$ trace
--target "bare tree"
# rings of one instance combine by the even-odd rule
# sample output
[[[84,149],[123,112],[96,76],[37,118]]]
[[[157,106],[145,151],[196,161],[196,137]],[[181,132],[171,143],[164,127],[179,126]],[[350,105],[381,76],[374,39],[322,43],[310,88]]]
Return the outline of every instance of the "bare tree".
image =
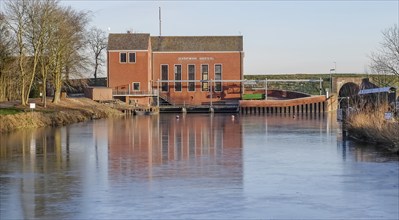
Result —
[[[105,62],[103,51],[106,49],[107,45],[107,39],[105,31],[95,27],[92,27],[88,33],[87,38],[88,45],[90,49],[90,52],[94,53],[93,54],[93,59],[94,75],[95,81],[97,84],[97,76],[99,67],[103,66]]]
[[[48,48],[51,46],[51,42],[55,36],[55,30],[56,24],[55,26],[54,18],[58,9],[57,1],[53,0],[46,0],[48,1],[43,1],[41,5],[39,5],[43,14],[37,22],[34,22],[36,30],[41,30],[43,33],[42,42],[43,46],[39,48],[38,53],[40,72],[40,76],[39,80],[41,80],[41,84],[42,102],[45,108],[47,105],[47,86],[50,66],[49,59],[51,48]],[[33,29],[31,33],[34,33]]]
[[[41,73],[39,79],[42,81],[40,82],[42,89],[42,101],[45,107],[46,105],[46,93],[47,87],[48,65],[46,61],[48,55],[47,48],[48,44],[53,36],[53,19],[56,10],[58,6],[56,0],[31,0],[29,5],[28,16],[29,26],[27,29],[27,37],[30,47],[33,62],[32,63],[32,68],[34,73],[39,72]],[[31,83],[33,83],[33,77]],[[37,69],[40,67],[40,70]]]
[[[64,80],[69,78],[71,73],[76,73],[84,59],[81,52],[84,47],[84,34],[85,26],[87,23],[87,14],[82,12],[78,12],[69,7],[65,8],[61,8],[57,11],[57,15],[54,17],[56,33],[54,39],[49,45],[51,49],[51,54],[49,57],[50,68],[52,73],[52,81],[54,88],[54,93],[53,102],[55,103],[59,102],[62,88]]]
[[[18,94],[17,91],[17,82],[15,74],[12,74],[11,70],[13,66],[15,60],[12,55],[12,44],[11,35],[8,28],[6,24],[5,15],[0,11],[0,86],[0,101],[10,100],[16,98]]]
[[[377,73],[389,74],[393,74],[399,77],[399,29],[397,24],[392,27],[387,29],[382,32],[383,36],[383,41],[381,42],[381,46],[377,51],[372,53],[370,59],[371,57],[371,68]]]
[[[11,0],[7,2],[6,6],[8,14],[8,23],[16,39],[18,63],[19,64],[21,98],[21,105],[27,105],[31,88],[38,70],[39,63],[49,28],[49,24],[52,18],[52,12],[55,8],[57,4],[56,0],[29,0],[13,1]]]
[[[28,72],[26,69],[26,46],[24,36],[26,29],[27,24],[26,20],[27,20],[26,16],[27,6],[28,2],[25,0],[20,1],[9,1],[6,3],[7,15],[7,25],[14,35],[15,39],[16,50],[16,54],[19,70],[19,77],[21,100],[21,104],[26,105],[28,100],[25,100],[26,88],[26,82],[29,77]]]
[[[64,7],[59,5],[57,0],[10,0],[5,4],[7,14],[5,20],[15,45],[14,54],[15,59],[18,64],[18,75],[17,79],[19,87],[18,92],[20,94],[21,104],[25,105],[28,103],[29,95],[32,85],[37,85],[41,84],[44,105],[46,105],[46,99],[47,83],[52,83],[55,91],[53,102],[58,102],[60,99],[61,89],[65,78],[69,78],[70,75],[78,72],[78,69],[83,67],[84,57],[82,52],[85,45],[85,39],[84,35],[87,22],[87,14],[82,12],[75,11],[70,7]]]

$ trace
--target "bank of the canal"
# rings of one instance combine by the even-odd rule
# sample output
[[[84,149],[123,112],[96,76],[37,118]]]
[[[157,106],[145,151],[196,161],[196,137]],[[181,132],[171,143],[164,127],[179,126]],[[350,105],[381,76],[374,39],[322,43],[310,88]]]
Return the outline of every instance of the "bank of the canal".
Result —
[[[399,118],[395,116],[388,120],[385,117],[385,111],[384,107],[379,109],[369,110],[365,110],[353,112],[347,116],[346,120],[343,122],[345,131],[348,131],[348,135],[352,138],[357,141],[371,143],[387,149],[394,153],[399,154]]]
[[[30,110],[30,106],[22,106],[16,103],[8,102],[0,103],[0,133],[10,132],[16,130],[26,128],[35,128],[49,126],[57,126],[70,124],[95,119],[113,117],[122,115],[122,113],[108,105],[99,103],[86,98],[64,98],[60,103],[54,104],[49,101],[46,107],[43,106],[38,99],[31,99],[30,102],[35,104],[35,108]]]
[[[86,98],[64,98],[60,103],[55,104],[48,101],[47,107],[43,107],[40,99],[30,99],[31,103],[36,103],[35,110],[30,109],[29,106],[22,106],[15,102],[6,102],[0,103],[0,133],[4,133],[26,128],[36,128],[50,126],[59,126],[95,119],[114,117],[123,115],[120,106],[99,103]],[[387,148],[394,153],[399,153],[399,123],[396,121],[388,121],[384,120],[384,111],[377,111],[372,113],[354,114],[349,119],[346,128],[350,137],[354,138],[356,141],[360,141],[377,144],[381,147]],[[254,114],[260,114],[261,110],[254,109]],[[263,110],[263,115],[270,112]],[[280,110],[279,114],[285,114]]]

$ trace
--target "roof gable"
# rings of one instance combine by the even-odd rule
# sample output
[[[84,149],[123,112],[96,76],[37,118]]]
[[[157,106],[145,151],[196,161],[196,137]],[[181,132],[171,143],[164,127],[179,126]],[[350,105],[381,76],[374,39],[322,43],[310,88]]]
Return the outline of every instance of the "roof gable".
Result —
[[[205,51],[243,51],[243,36],[168,36],[164,37],[162,36],[160,37],[151,37],[151,43],[153,51]]]
[[[108,50],[148,50],[149,44],[150,35],[149,34],[145,34],[139,33],[141,34],[131,33],[126,33],[122,34],[109,34],[108,41]]]

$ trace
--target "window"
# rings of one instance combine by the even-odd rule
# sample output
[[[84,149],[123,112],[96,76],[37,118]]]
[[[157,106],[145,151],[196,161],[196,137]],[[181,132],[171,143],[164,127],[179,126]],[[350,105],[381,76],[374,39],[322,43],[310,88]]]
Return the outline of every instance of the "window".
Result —
[[[127,61],[127,57],[125,56],[127,56],[126,52],[121,52],[120,55],[120,63],[126,63]]]
[[[195,80],[195,65],[188,65],[188,80]],[[189,82],[188,85],[188,91],[195,91],[195,82]]]
[[[140,91],[140,83],[138,82],[134,82],[133,85],[133,91]]]
[[[161,80],[168,80],[168,65],[161,65]],[[168,91],[168,82],[162,82],[162,86],[161,91]]]
[[[175,73],[175,80],[182,80],[182,72],[181,65],[175,65],[174,71]],[[175,91],[182,91],[182,83],[180,82],[175,82]]]
[[[215,65],[215,80],[221,80],[222,78],[222,66],[220,64],[216,64],[218,65]],[[215,82],[215,91],[216,91],[220,92],[222,90],[221,83],[222,82]]]
[[[207,81],[208,79],[208,65],[203,65],[201,66],[202,80],[206,80]],[[202,91],[208,91],[208,82],[204,82],[202,84]]]
[[[136,61],[136,53],[129,53],[129,63],[135,63]]]

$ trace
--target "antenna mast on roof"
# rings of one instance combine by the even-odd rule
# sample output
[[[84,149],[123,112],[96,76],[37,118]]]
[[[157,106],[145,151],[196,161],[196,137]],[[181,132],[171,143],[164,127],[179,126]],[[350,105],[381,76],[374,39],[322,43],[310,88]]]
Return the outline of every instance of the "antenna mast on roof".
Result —
[[[159,36],[161,36],[161,7],[159,7]]]

